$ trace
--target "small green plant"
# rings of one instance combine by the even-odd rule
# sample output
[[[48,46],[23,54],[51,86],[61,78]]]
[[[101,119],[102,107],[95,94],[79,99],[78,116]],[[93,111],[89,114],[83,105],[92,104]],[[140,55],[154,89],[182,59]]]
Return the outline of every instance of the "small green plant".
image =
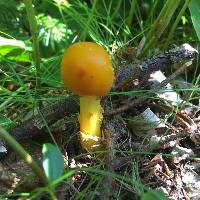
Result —
[[[58,147],[51,144],[44,144],[43,147],[42,151],[43,155],[43,168],[46,175],[50,183],[51,182],[55,180],[61,176],[62,176],[64,168],[64,160],[62,155]]]

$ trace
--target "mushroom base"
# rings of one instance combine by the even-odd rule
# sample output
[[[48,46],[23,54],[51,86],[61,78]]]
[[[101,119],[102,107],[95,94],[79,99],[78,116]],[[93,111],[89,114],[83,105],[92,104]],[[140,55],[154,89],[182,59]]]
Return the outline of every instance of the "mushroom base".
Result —
[[[80,134],[81,144],[83,148],[90,152],[98,151],[103,150],[102,139],[101,137],[94,136],[80,132]]]
[[[103,116],[102,113],[103,113],[103,109],[100,104],[100,98],[96,97],[86,96],[80,98],[80,111],[79,120],[80,124],[81,140],[82,147],[90,151],[99,149],[101,141],[101,131],[100,129]]]

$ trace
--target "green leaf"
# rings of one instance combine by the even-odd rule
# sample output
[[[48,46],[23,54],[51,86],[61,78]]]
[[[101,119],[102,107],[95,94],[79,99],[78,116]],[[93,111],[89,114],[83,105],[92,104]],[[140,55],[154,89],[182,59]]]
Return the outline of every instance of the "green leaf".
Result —
[[[46,175],[49,181],[52,181],[56,179],[62,175],[64,168],[64,160],[62,155],[58,147],[48,143],[43,145],[42,154],[43,152],[43,167]]]
[[[12,39],[8,39],[0,36],[0,55],[4,56],[9,59],[12,60],[23,62],[30,62],[30,53],[27,49],[24,42],[19,40]]]
[[[0,36],[0,46],[13,46],[18,47],[25,48],[25,45],[23,41],[12,39],[8,39]]]
[[[152,192],[150,191],[145,193],[141,198],[141,200],[167,200],[167,199],[163,192],[159,190],[157,190],[153,191]]]
[[[8,59],[20,62],[30,62],[30,53],[24,50],[25,49],[21,49],[17,48],[19,49],[14,49],[10,52],[7,54],[6,55],[6,56]]]
[[[200,20],[200,1],[198,0],[191,0],[189,4],[189,8],[191,15],[193,25],[196,32],[199,40],[200,40],[200,22],[199,24]]]

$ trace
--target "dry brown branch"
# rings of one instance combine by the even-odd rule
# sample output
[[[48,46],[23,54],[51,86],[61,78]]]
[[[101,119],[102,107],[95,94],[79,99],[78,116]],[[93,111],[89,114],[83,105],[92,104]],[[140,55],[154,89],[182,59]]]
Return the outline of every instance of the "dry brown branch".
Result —
[[[109,113],[105,114],[109,116],[116,115],[122,113],[126,111],[134,106],[138,106],[136,105],[143,103],[147,98],[155,96],[155,94],[153,93],[149,94],[147,94],[131,101],[129,100],[122,106],[118,108],[111,110]],[[173,80],[185,70],[190,66],[191,66],[192,62],[190,61],[182,65],[182,67],[175,71],[172,75],[168,77],[163,81],[155,86],[154,87],[155,91],[157,89],[162,89],[164,87]]]
[[[70,97],[56,103],[50,106],[43,108],[38,114],[34,116],[30,119],[24,122],[15,128],[10,131],[10,134],[18,141],[20,141],[32,138],[42,133],[47,125],[52,125],[52,124],[70,114],[77,113],[79,109],[78,102],[77,104],[77,99],[74,97]],[[8,152],[9,149],[9,148],[5,142],[1,140],[0,141],[0,147],[3,146],[7,149]],[[1,152],[0,153],[0,158],[7,153],[7,152]]]
[[[116,77],[115,86],[114,84],[113,90],[115,91],[119,88],[125,85],[131,86],[133,81],[137,79],[141,82],[143,82],[146,76],[147,76],[151,73],[158,70],[164,70],[168,67],[174,65],[172,64],[180,63],[184,63],[194,58],[195,58],[196,54],[197,54],[197,50],[192,47],[188,44],[184,44],[179,47],[175,46],[175,47],[161,54],[156,55],[151,58],[135,64],[131,64],[128,66],[120,70]]]

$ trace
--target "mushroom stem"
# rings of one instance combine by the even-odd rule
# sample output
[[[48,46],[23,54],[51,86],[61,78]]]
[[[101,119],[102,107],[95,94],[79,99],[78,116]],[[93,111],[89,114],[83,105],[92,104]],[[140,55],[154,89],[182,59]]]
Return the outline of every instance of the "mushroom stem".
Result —
[[[90,151],[98,150],[101,145],[100,143],[101,141],[101,129],[100,131],[101,124],[103,117],[102,112],[103,114],[103,109],[100,104],[100,99],[99,97],[87,96],[82,96],[84,97],[80,97],[80,113],[79,117],[81,137],[81,143],[83,147],[84,148]]]

